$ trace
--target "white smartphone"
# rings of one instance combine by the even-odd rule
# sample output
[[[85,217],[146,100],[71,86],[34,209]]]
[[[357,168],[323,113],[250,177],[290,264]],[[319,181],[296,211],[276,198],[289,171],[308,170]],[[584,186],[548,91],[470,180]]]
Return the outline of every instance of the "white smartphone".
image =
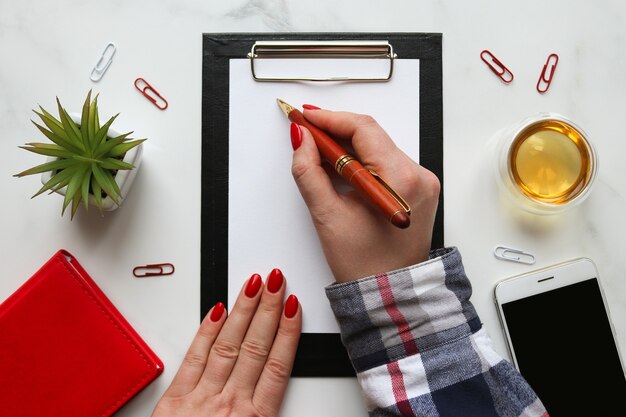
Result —
[[[551,417],[570,416],[610,416],[621,415],[626,409],[626,379],[604,295],[601,288],[596,267],[590,259],[580,258],[507,279],[498,283],[495,289],[495,299],[499,316],[513,363],[537,393]]]

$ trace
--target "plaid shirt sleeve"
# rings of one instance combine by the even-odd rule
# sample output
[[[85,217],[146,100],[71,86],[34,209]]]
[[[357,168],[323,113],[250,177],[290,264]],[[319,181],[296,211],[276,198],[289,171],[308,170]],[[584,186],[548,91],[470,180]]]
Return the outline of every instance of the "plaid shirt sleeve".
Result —
[[[544,417],[548,415],[541,401],[519,373],[496,353],[470,301],[471,285],[464,271],[460,254],[456,248],[447,248],[431,252],[429,260],[411,267],[346,283],[334,284],[326,288],[326,293],[341,330],[342,340],[347,349],[365,397],[370,416],[420,416],[445,417],[449,416],[478,417],[505,416]]]

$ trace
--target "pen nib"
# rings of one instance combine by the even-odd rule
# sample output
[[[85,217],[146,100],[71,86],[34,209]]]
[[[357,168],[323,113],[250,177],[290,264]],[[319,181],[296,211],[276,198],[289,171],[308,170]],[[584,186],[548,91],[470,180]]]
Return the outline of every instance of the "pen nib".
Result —
[[[288,116],[290,112],[294,110],[294,107],[288,104],[282,100],[277,98],[276,100],[279,106],[286,116]]]

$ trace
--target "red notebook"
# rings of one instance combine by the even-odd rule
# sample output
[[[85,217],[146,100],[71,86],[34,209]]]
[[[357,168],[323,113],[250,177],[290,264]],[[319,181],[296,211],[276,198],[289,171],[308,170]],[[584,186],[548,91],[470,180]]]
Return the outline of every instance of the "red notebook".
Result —
[[[163,364],[106,297],[72,255],[62,250],[57,253],[19,289],[0,305],[0,415],[7,417],[54,416],[73,417],[109,416],[163,372]]]

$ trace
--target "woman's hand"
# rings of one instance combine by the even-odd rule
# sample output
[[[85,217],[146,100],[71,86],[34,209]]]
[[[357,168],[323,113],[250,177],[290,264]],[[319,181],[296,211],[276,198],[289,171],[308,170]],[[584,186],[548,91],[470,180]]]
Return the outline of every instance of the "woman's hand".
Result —
[[[343,195],[336,191],[327,172],[323,167],[313,138],[306,128],[292,124],[291,131],[292,144],[294,148],[292,172],[299,189],[308,207],[328,263],[337,281],[343,282],[412,265],[427,260],[429,252],[440,187],[439,181],[435,175],[412,160],[398,148],[384,130],[370,116],[324,110],[307,105],[304,111],[306,119],[328,133],[347,147],[352,148],[356,157],[365,167],[374,171],[408,202],[412,210],[410,228],[400,229],[394,226],[369,202],[354,191]]]
[[[280,270],[275,269],[270,274],[265,285],[258,274],[253,275],[243,287],[228,318],[222,303],[216,304],[202,321],[200,328],[191,345],[176,376],[153,412],[153,417],[248,416],[278,416],[290,375],[301,330],[301,309],[297,298],[291,294],[283,306],[285,291],[285,280]]]

